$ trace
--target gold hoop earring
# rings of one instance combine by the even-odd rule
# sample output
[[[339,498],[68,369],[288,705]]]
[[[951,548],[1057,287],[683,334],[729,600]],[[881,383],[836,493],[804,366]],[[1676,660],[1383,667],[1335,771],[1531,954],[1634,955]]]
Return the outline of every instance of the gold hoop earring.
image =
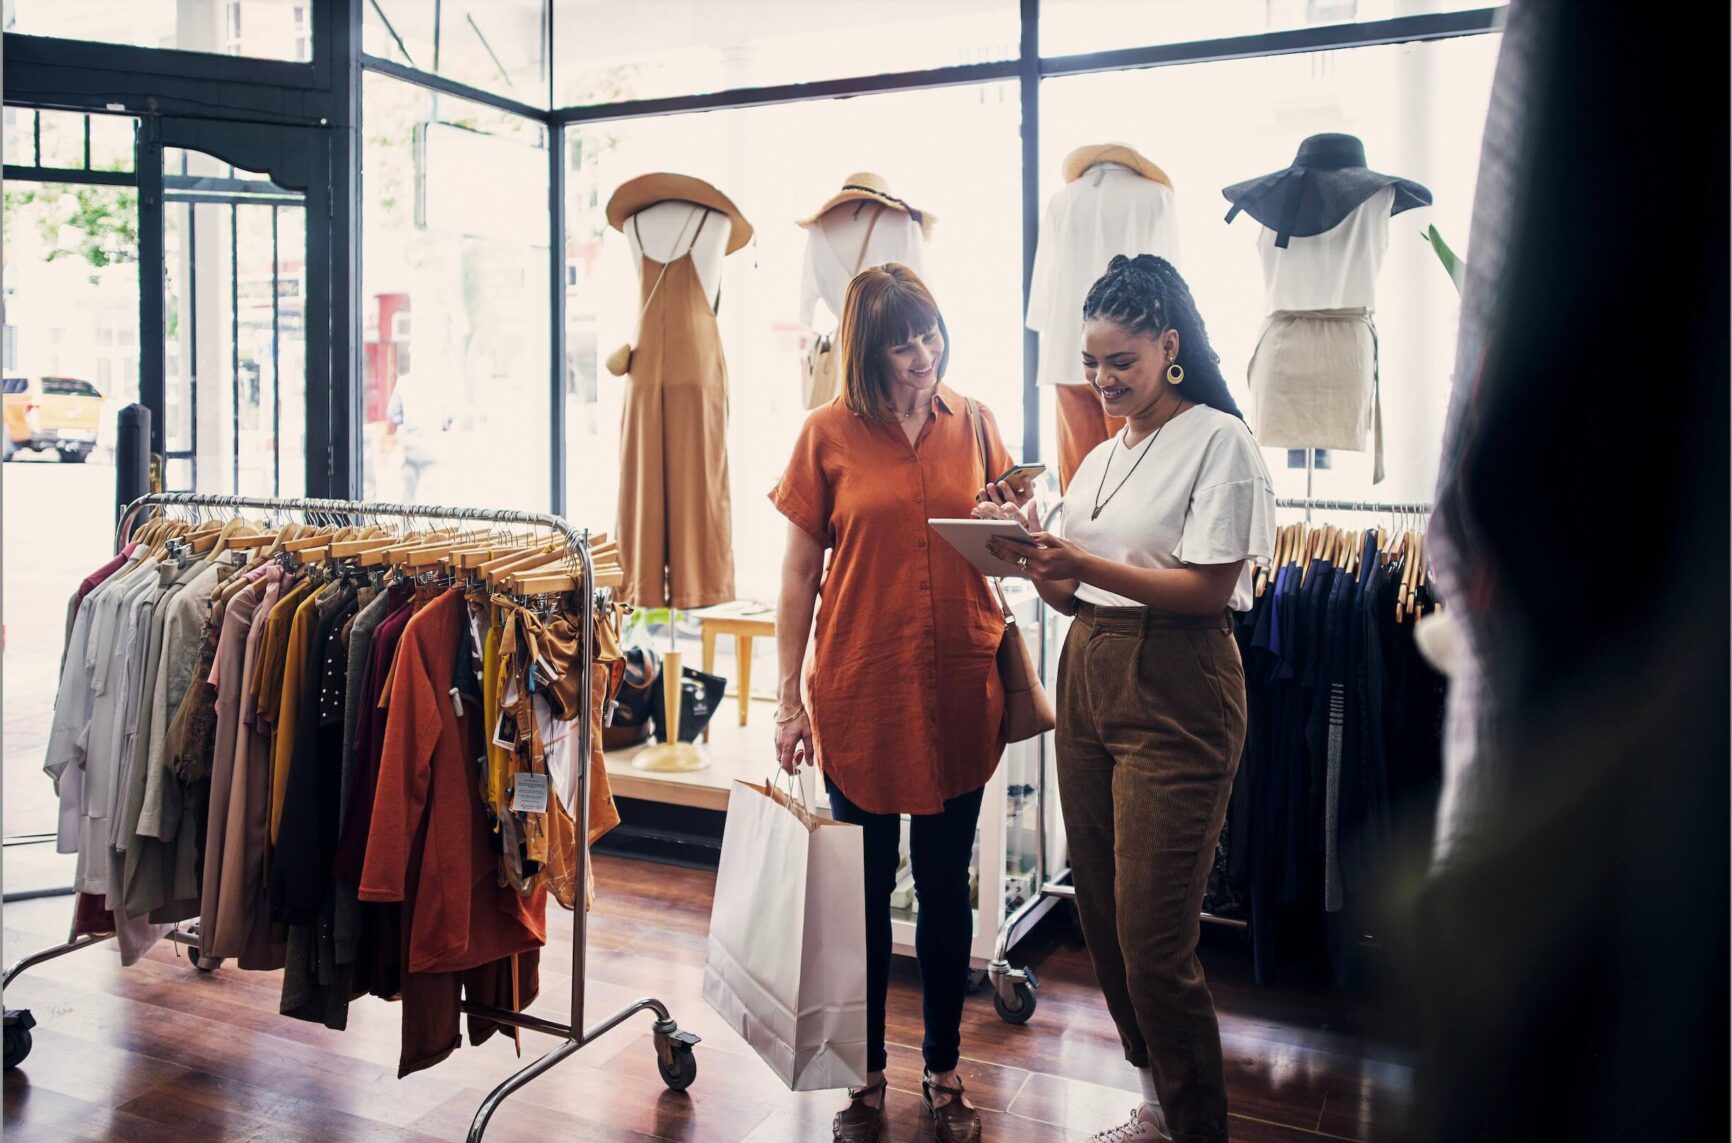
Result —
[[[1166,372],[1166,379],[1172,386],[1177,386],[1183,383],[1185,371],[1175,360],[1169,366]]]

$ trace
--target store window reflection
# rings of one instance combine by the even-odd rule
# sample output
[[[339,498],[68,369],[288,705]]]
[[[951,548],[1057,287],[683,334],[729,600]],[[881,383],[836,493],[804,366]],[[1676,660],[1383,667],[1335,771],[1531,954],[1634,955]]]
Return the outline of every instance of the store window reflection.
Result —
[[[4,26],[5,32],[151,48],[163,48],[267,59],[304,62],[312,59],[312,0],[74,0],[4,0]]]
[[[1043,202],[1061,186],[1060,165],[1065,152],[1083,143],[1122,140],[1139,149],[1172,176],[1179,219],[1179,269],[1190,283],[1235,396],[1250,413],[1246,369],[1265,315],[1263,277],[1255,243],[1259,227],[1245,215],[1229,226],[1221,187],[1289,166],[1301,139],[1316,132],[1349,132],[1363,139],[1370,168],[1414,179],[1433,190],[1434,206],[1397,215],[1389,223],[1389,248],[1376,284],[1387,480],[1372,487],[1372,453],[1334,452],[1312,481],[1315,496],[1427,501],[1434,486],[1454,357],[1458,295],[1422,234],[1434,223],[1458,253],[1465,254],[1480,145],[1499,39],[1494,35],[1418,44],[1366,48],[1094,75],[1043,82],[1040,174]],[[1280,496],[1305,496],[1305,467],[1290,467],[1285,449],[1264,453]]]
[[[729,380],[729,455],[737,590],[743,599],[774,600],[786,524],[766,500],[807,414],[802,401],[801,362],[808,331],[799,318],[807,232],[796,225],[826,202],[852,173],[868,170],[885,178],[894,194],[938,218],[924,253],[926,274],[945,313],[954,348],[949,383],[992,406],[1007,440],[1021,439],[1019,113],[1014,85],[994,84],[568,128],[567,323],[567,490],[570,515],[593,528],[611,528],[618,496],[620,418],[627,381],[607,373],[600,360],[632,336],[640,294],[637,275],[623,235],[608,228],[603,212],[612,190],[636,174],[665,170],[701,177],[728,195],[755,226],[756,239],[724,262],[719,317]],[[828,333],[837,320],[820,306],[811,326]]]
[[[548,239],[546,128],[540,124],[376,74],[367,74],[363,88],[365,135],[363,160],[362,259],[364,347],[363,432],[365,497],[426,503],[546,509],[551,486],[547,422],[550,405]]]

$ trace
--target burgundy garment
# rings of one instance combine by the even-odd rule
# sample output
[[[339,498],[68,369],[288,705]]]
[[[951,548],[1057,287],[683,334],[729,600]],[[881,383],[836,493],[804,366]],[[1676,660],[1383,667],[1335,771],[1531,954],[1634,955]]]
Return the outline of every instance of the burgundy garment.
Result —
[[[387,712],[379,708],[384,685],[404,629],[421,603],[420,595],[409,597],[376,626],[363,675],[348,812],[338,842],[332,869],[337,880],[358,885],[364,861],[374,793],[383,746]],[[359,903],[359,925],[352,991],[392,999],[403,989],[400,952],[402,906],[398,903]]]
[[[335,877],[351,884],[359,883],[365,856],[367,836],[371,821],[373,796],[383,745],[387,711],[379,707],[384,685],[403,632],[417,607],[412,597],[381,621],[375,630],[364,670],[355,747],[355,763],[351,777],[349,810],[338,844],[334,864]]]

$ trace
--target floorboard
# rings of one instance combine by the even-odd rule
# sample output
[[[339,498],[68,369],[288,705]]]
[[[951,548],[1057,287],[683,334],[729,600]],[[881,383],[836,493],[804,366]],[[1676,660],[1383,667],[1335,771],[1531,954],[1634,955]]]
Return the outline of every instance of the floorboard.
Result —
[[[396,1079],[400,1009],[369,998],[355,1002],[345,1033],[288,1019],[277,1014],[278,976],[225,968],[198,973],[173,946],[163,945],[124,971],[111,944],[46,963],[22,975],[5,995],[8,1007],[30,1007],[38,1023],[31,1057],[4,1078],[4,1130],[8,1140],[226,1143],[231,1140],[460,1141],[486,1091],[554,1044],[547,1037],[525,1032],[521,1061],[507,1038],[460,1050],[435,1069]],[[599,856],[597,906],[591,916],[586,1007],[590,1023],[647,994],[664,999],[683,1026],[702,1036],[697,1083],[685,1094],[668,1093],[657,1074],[648,1017],[636,1017],[506,1100],[490,1125],[488,1140],[749,1143],[827,1139],[838,1092],[790,1093],[701,1000],[702,966],[713,873]],[[1235,1142],[1248,1143],[1381,1139],[1395,1135],[1410,1102],[1411,1073],[1397,1055],[1356,1035],[1338,999],[1315,989],[1254,986],[1243,956],[1227,944],[1204,955],[1222,1024]],[[986,993],[971,997],[965,1009],[961,1074],[982,1112],[987,1142],[1012,1143],[1080,1140],[1127,1115],[1136,1086],[1094,983],[1086,951],[1042,931],[1019,952],[1041,975],[1038,1012],[1023,1028],[1000,1022]],[[919,1103],[921,1026],[917,971],[898,960],[887,1014],[891,1053],[887,1143],[932,1139]],[[69,898],[21,902],[5,909],[4,957],[8,961],[57,942],[65,934]],[[555,917],[534,1012],[564,1022],[570,1000],[571,924]]]

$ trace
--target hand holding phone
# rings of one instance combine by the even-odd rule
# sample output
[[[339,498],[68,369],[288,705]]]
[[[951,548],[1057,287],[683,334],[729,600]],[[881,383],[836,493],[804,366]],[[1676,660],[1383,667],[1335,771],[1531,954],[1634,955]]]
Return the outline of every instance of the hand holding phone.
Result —
[[[1002,474],[990,482],[987,487],[977,494],[977,500],[1002,503],[1007,501],[1000,487],[1007,488],[1014,496],[1014,503],[1018,506],[1026,502],[1032,492],[1032,482],[1047,470],[1044,465],[1038,462],[1027,462],[1013,465]]]

